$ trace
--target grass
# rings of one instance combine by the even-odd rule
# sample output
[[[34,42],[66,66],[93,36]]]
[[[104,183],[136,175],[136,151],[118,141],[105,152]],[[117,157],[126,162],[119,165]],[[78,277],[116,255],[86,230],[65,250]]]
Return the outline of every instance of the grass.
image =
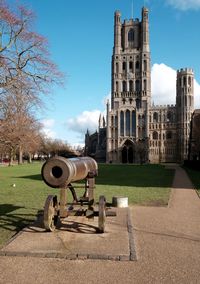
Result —
[[[168,201],[173,178],[174,174],[174,170],[165,169],[164,166],[158,165],[111,165],[101,164],[99,171],[99,175],[96,180],[97,185],[97,189],[95,193],[97,199],[99,195],[104,194],[108,202],[111,202],[113,196],[124,196],[128,197],[129,204],[152,205],[167,205]]]
[[[48,187],[41,179],[40,170],[41,172],[41,163],[34,163],[30,165],[26,164],[20,166],[6,167],[0,167],[0,248],[10,238],[24,227],[34,221],[38,212],[43,209],[44,203],[49,194],[55,194],[59,195],[59,190]],[[109,165],[101,164],[99,167],[99,175],[96,179],[95,199],[97,202],[100,195],[105,195],[108,202],[111,202],[113,196],[126,196],[129,200],[129,204],[154,205],[167,205],[174,172],[175,171],[166,169],[160,165],[145,165],[141,166],[133,165]],[[80,195],[84,192],[80,189]],[[13,184],[17,185],[13,188]]]

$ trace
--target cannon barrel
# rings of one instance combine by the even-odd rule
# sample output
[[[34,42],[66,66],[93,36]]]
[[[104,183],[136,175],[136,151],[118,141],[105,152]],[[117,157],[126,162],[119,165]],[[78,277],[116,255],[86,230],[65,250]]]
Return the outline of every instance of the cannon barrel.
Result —
[[[74,181],[78,181],[86,178],[91,176],[92,177],[97,176],[98,168],[98,166],[96,162],[93,158],[87,157],[83,157],[73,158],[67,159],[63,157],[58,156],[52,158],[48,160],[43,164],[41,172],[44,182],[49,186],[55,188],[57,188],[65,186]]]

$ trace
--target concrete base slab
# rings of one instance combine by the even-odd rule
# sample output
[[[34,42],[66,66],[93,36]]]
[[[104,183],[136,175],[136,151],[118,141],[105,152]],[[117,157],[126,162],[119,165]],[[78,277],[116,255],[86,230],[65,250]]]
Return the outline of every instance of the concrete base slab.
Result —
[[[46,232],[42,225],[41,221],[24,229],[14,238],[0,251],[0,255],[44,257],[74,259],[94,259],[117,260],[125,261],[132,260],[136,260],[136,255],[135,246],[129,208],[112,208],[112,211],[116,211],[116,217],[106,217],[106,224],[105,233],[101,234],[97,233],[98,221],[98,217],[94,217],[94,219],[88,219],[83,216],[71,216],[62,220],[61,226],[53,232]]]

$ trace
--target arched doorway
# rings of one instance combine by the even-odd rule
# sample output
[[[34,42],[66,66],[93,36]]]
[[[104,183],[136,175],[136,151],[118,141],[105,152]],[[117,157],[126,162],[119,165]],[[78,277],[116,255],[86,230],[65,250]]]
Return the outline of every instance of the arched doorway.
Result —
[[[124,144],[122,150],[122,163],[135,163],[135,145],[129,140],[127,140]]]

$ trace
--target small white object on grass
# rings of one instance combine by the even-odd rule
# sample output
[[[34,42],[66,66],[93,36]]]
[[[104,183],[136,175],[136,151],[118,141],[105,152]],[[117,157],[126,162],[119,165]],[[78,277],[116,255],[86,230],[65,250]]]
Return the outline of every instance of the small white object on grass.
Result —
[[[12,187],[16,187],[16,186],[15,182],[13,185],[12,183]]]

